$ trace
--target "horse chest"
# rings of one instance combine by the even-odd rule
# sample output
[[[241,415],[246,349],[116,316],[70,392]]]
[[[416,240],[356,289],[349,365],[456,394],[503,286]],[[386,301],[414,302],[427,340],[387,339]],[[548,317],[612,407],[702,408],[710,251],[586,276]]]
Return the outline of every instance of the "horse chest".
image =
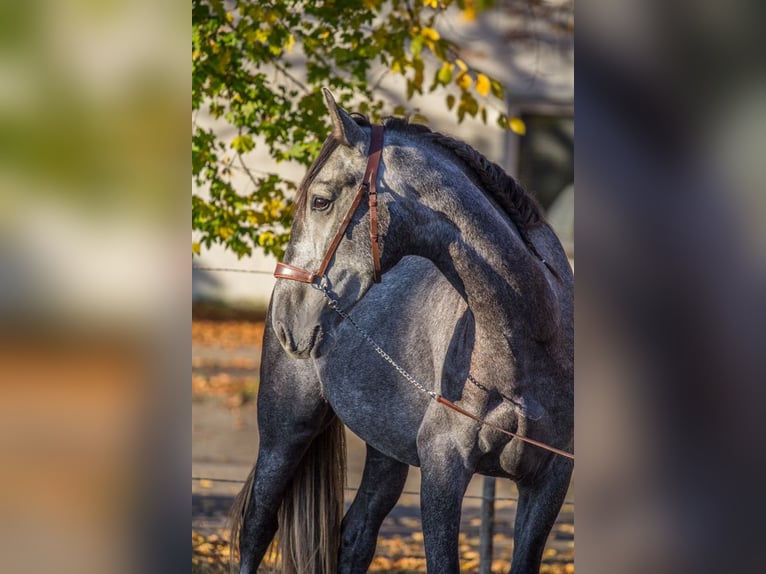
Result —
[[[332,355],[325,360],[317,362],[323,394],[337,415],[349,429],[367,443],[384,454],[402,462],[415,466],[419,465],[416,440],[418,431],[429,401],[427,396],[408,386],[406,381],[399,380],[397,373],[368,354],[353,354],[340,363]]]

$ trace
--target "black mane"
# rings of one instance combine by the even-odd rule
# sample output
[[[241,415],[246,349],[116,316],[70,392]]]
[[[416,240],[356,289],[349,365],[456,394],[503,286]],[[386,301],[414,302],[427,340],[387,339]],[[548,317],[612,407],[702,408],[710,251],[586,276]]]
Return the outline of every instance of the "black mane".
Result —
[[[408,123],[405,119],[391,117],[384,121],[385,127],[402,132],[419,135],[449,150],[469,168],[474,172],[484,191],[500,205],[523,234],[526,230],[541,224],[544,220],[539,204],[516,180],[505,172],[502,167],[491,161],[471,146],[466,143],[432,130],[425,125]]]

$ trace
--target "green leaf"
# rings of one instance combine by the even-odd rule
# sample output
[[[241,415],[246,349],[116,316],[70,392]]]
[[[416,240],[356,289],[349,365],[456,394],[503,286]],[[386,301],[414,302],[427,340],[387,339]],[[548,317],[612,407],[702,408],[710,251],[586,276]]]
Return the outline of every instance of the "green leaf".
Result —
[[[415,73],[413,79],[413,83],[417,86],[418,91],[422,93],[422,88],[424,77],[424,63],[422,59],[418,58],[413,58],[413,66]]]
[[[479,110],[478,101],[468,92],[464,92],[461,96],[461,100],[460,104],[467,114],[472,115],[470,116],[475,117]]]
[[[451,82],[453,73],[453,65],[449,62],[444,62],[442,66],[437,74],[437,78],[440,83],[444,85],[448,85]]]
[[[415,56],[419,55],[422,50],[424,39],[422,35],[416,35],[412,40],[410,46],[411,53]]]
[[[242,154],[246,153],[255,148],[255,144],[251,136],[247,135],[238,135],[232,140],[231,144],[231,148],[232,148],[239,153]]]
[[[504,95],[504,90],[503,86],[499,81],[495,79],[490,79],[490,86],[491,92],[495,97],[499,99],[503,99]]]

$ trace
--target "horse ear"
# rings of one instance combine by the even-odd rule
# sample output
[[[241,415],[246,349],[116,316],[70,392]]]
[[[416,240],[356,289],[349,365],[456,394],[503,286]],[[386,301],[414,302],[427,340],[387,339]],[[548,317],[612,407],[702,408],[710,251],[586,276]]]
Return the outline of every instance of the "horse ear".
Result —
[[[338,106],[331,92],[326,88],[322,88],[325,99],[325,103],[330,114],[333,126],[333,136],[336,141],[343,145],[350,147],[355,147],[359,145],[363,145],[366,141],[364,132],[348,113]]]

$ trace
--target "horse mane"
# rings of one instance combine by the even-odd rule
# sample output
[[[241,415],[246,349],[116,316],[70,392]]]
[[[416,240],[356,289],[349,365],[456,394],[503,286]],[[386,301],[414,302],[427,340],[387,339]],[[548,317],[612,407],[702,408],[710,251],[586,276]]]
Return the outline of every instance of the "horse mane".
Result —
[[[505,172],[503,168],[488,159],[469,144],[435,131],[422,124],[414,124],[403,118],[389,117],[384,120],[384,126],[390,129],[419,136],[451,152],[468,168],[473,171],[479,183],[479,188],[499,205],[516,227],[527,249],[548,268],[555,277],[560,280],[561,276],[552,264],[543,258],[529,236],[529,231],[545,223],[540,205],[523,187],[519,182]]]
[[[525,231],[538,226],[545,222],[539,204],[523,187],[519,182],[505,172],[503,168],[488,159],[469,144],[432,130],[427,125],[410,123],[406,119],[394,117],[384,119],[384,127],[406,133],[419,135],[451,152],[476,175],[482,191],[497,202],[517,227],[526,241]]]

